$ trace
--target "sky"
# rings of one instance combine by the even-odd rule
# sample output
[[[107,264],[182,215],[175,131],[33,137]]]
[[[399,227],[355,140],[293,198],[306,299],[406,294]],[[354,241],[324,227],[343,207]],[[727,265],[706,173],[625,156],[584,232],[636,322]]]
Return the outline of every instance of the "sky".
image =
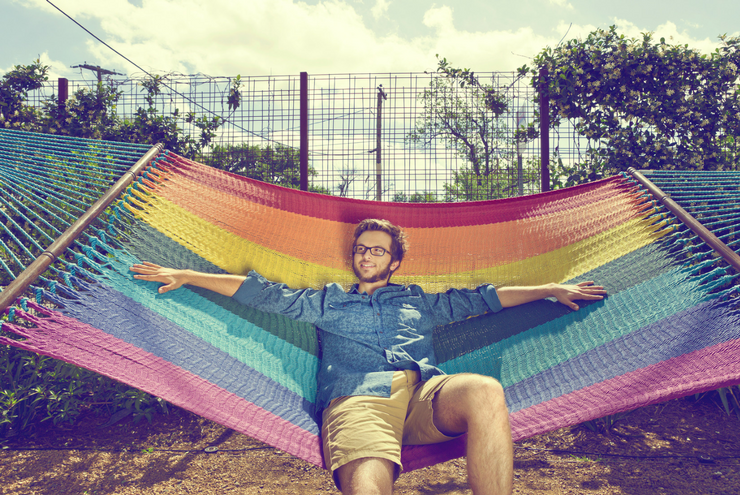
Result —
[[[736,0],[608,0],[435,0],[129,0],[0,0],[0,75],[18,64],[28,64],[38,58],[51,68],[50,78],[93,79],[92,72],[71,67],[86,63],[132,76],[143,75],[141,70],[99,42],[56,9],[55,5],[142,69],[155,74],[205,74],[210,76],[320,74],[435,71],[436,55],[447,58],[453,67],[469,68],[477,72],[512,71],[527,63],[545,47],[555,47],[563,40],[586,37],[590,31],[615,25],[620,33],[630,37],[641,37],[641,33],[652,32],[670,42],[684,44],[706,53],[717,48],[720,34],[739,36],[740,3]]]

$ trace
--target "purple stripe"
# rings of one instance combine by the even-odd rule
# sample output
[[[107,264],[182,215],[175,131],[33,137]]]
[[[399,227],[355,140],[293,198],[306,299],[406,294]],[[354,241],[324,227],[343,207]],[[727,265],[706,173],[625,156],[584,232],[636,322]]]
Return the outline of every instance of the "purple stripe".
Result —
[[[66,306],[58,312],[89,325],[145,351],[153,354],[238,396],[242,397],[308,431],[318,435],[320,431],[313,416],[314,404],[261,373],[130,298],[105,284],[86,286],[88,292],[83,296],[77,293],[68,294],[75,299],[60,299],[57,304]],[[84,284],[76,279],[75,283]],[[296,367],[301,363],[293,363]]]
[[[740,339],[725,342],[640,369],[530,407],[512,414],[511,418],[513,437],[517,440],[608,415],[630,410],[688,395],[740,383],[740,362],[737,357],[740,352]]]
[[[511,412],[515,412],[569,393],[639,369],[727,341],[740,338],[740,316],[729,308],[733,301],[712,300],[695,306],[606,343],[526,379],[506,387],[507,401]]]
[[[29,307],[47,317],[36,317],[18,310],[16,316],[34,323],[36,328],[23,328],[16,325],[4,323],[10,331],[29,339],[21,342],[0,337],[0,343],[8,344],[69,362],[125,383],[162,398],[175,405],[288,452],[316,465],[323,466],[319,436],[303,429],[210,382],[167,361],[84,323],[30,302]]]

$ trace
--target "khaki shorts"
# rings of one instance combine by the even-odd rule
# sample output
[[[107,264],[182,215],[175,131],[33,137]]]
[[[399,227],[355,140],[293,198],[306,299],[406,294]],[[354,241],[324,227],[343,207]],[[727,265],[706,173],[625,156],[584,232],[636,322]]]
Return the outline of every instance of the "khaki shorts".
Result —
[[[407,370],[394,372],[390,397],[362,396],[339,397],[331,401],[322,414],[322,438],[325,463],[332,472],[348,462],[361,458],[371,457],[388,459],[396,464],[396,478],[401,468],[401,445],[420,445],[444,442],[456,438],[442,434],[433,424],[432,398],[453,375],[438,375],[425,382],[420,382],[420,375],[418,371]]]

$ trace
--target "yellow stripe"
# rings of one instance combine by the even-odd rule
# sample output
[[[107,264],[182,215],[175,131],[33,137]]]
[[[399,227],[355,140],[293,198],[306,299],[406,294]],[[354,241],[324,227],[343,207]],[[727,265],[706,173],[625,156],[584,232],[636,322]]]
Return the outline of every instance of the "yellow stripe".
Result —
[[[407,285],[412,283],[420,285],[428,292],[440,292],[452,287],[464,287],[473,288],[486,282],[498,286],[523,286],[538,285],[554,282],[560,283],[573,279],[654,242],[673,230],[666,227],[665,221],[653,225],[653,221],[649,219],[635,219],[602,233],[559,249],[526,259],[495,267],[467,272],[453,273],[446,275],[422,277],[405,277],[401,274],[394,276],[394,282]]]
[[[133,206],[123,203],[133,214],[186,248],[230,273],[243,274],[254,268],[269,280],[284,283],[293,288],[320,288],[329,283],[336,282],[347,288],[357,281],[347,258],[345,270],[330,268],[279,253],[231,233],[190,213],[171,202],[153,194],[145,194],[132,191],[137,197],[128,196]],[[421,285],[428,292],[440,292],[452,287],[473,288],[484,283],[491,283],[497,286],[512,285],[533,285],[570,280],[653,242],[668,231],[660,225],[652,225],[652,219],[634,219],[599,234],[556,250],[523,260],[478,270],[453,272],[441,275],[417,276],[403,276],[404,267],[392,278],[393,283]],[[414,274],[414,260],[410,257],[402,263]],[[326,253],[326,257],[342,257],[342,249],[335,253]]]

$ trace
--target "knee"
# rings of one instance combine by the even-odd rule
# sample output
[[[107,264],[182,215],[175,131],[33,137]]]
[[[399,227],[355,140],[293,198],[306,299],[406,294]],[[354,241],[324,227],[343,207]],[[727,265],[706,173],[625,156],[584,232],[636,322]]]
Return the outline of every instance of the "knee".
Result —
[[[469,375],[466,390],[466,399],[471,410],[486,410],[494,412],[507,411],[504,390],[500,382],[491,377],[482,375]]]

